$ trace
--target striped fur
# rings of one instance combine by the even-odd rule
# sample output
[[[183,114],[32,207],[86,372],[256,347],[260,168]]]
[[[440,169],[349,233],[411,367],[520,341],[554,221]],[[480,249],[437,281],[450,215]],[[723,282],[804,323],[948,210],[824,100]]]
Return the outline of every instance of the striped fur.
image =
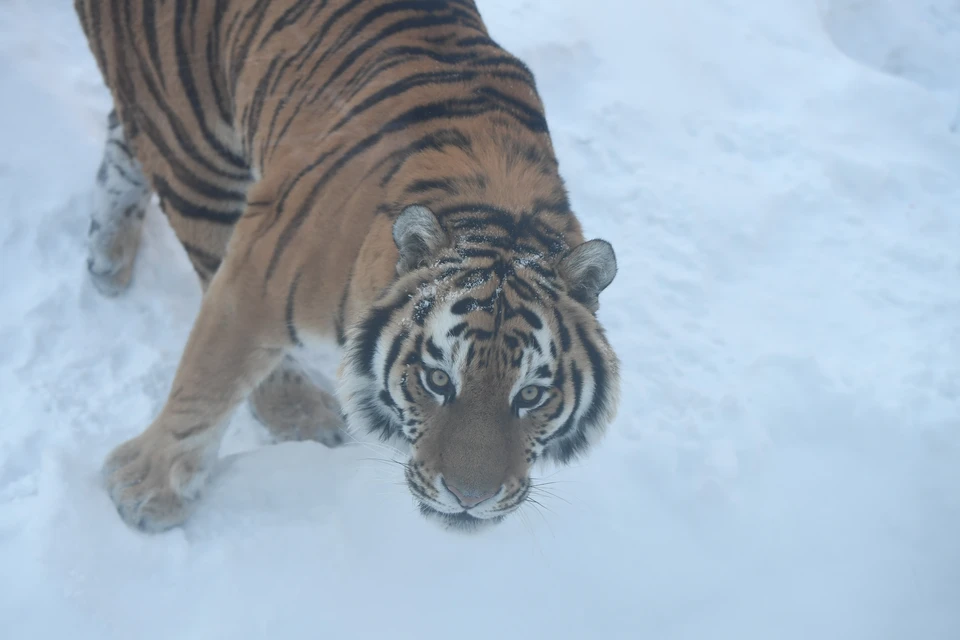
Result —
[[[91,234],[91,270],[99,289],[116,294],[128,283],[139,237],[145,183],[155,192],[206,291],[164,410],[143,433],[112,451],[104,466],[106,485],[123,519],[150,532],[183,523],[197,499],[231,411],[249,397],[258,416],[278,439],[304,437],[337,444],[343,417],[350,428],[369,429],[411,448],[405,477],[423,512],[462,529],[497,521],[520,505],[530,491],[530,467],[538,458],[566,462],[587,450],[614,417],[619,390],[617,361],[596,318],[597,297],[617,272],[612,247],[601,240],[585,242],[558,171],[544,112],[530,69],[492,41],[472,0],[76,0],[77,12],[117,109],[101,174],[125,177],[98,182],[98,193],[123,195],[96,206]],[[329,341],[343,347],[337,400],[305,379],[298,362]],[[140,203],[133,217],[114,201]]]

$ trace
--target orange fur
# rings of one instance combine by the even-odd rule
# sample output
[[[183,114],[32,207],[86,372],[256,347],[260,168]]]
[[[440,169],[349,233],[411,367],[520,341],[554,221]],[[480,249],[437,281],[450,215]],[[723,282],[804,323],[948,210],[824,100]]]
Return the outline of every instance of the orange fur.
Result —
[[[522,503],[532,460],[544,454],[564,461],[582,450],[613,416],[618,389],[616,361],[593,314],[596,296],[613,278],[615,263],[610,245],[586,243],[568,204],[532,73],[491,40],[471,0],[423,0],[419,3],[382,0],[171,0],[165,3],[133,3],[116,0],[76,0],[77,12],[115,104],[120,126],[111,135],[104,166],[149,182],[199,275],[206,294],[165,407],[144,434],[118,448],[104,464],[108,489],[125,521],[150,531],[175,525],[187,518],[231,410],[250,394],[257,414],[279,438],[309,437],[334,444],[342,424],[336,399],[306,382],[292,357],[321,340],[344,344],[344,416],[352,426],[382,393],[402,393],[394,376],[374,395],[373,359],[405,353],[390,376],[422,375],[424,361],[409,342],[420,329],[396,332],[419,313],[404,304],[416,299],[439,315],[460,313],[446,304],[464,292],[441,283],[454,277],[441,264],[488,275],[515,291],[482,313],[519,313],[520,320],[491,324],[494,343],[476,348],[504,361],[535,360],[535,354],[514,355],[517,340],[558,353],[550,366],[557,380],[549,406],[565,407],[566,425],[548,424],[545,406],[524,413],[490,396],[510,393],[527,365],[508,367],[495,380],[475,361],[463,362],[460,402],[446,409],[425,386],[383,406],[373,419],[419,421],[423,434],[409,435],[402,424],[381,429],[412,444],[411,470],[423,469],[410,490],[442,493],[445,481],[496,485]],[[119,291],[128,283],[140,227],[109,207],[97,214],[116,223],[91,229],[91,269],[100,290]],[[445,302],[421,292],[429,281],[449,290]],[[373,336],[368,329],[378,313],[397,317]],[[411,221],[408,246],[399,246],[395,234]],[[554,336],[522,337],[538,323]],[[130,149],[129,158],[110,155],[110,143]],[[589,388],[597,410],[577,404]],[[465,321],[476,328],[487,321],[465,312]],[[401,268],[406,250],[414,257],[410,273]],[[455,430],[451,422],[474,424],[471,431]],[[393,297],[400,301],[390,310],[379,306]],[[452,496],[474,490],[452,487]]]

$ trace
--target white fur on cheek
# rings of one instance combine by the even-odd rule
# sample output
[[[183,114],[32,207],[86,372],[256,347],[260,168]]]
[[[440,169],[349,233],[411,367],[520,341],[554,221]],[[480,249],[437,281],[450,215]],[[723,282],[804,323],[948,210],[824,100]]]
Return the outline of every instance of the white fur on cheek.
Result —
[[[529,385],[534,384],[547,387],[552,385],[554,379],[537,376],[537,371],[544,366],[550,368],[551,374],[555,374],[557,365],[549,353],[549,346],[552,339],[552,335],[548,327],[544,326],[542,328],[533,332],[543,351],[539,352],[531,347],[527,347],[524,351],[522,358],[520,371],[514,384],[511,389],[508,401],[512,403],[520,390]],[[528,410],[521,410],[521,416],[525,415]]]
[[[466,354],[465,341],[460,337],[453,337],[449,335],[451,328],[463,322],[463,318],[454,314],[450,310],[452,302],[445,305],[442,310],[435,311],[426,327],[425,340],[428,335],[444,354],[445,362],[436,362],[424,348],[423,360],[430,366],[441,368],[449,375],[455,388],[459,392],[463,387],[463,380],[462,376]]]

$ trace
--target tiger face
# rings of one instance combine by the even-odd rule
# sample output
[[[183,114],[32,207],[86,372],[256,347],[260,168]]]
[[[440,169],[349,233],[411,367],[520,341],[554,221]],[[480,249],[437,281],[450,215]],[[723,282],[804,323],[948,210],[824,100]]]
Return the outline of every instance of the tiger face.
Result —
[[[612,281],[617,266],[611,245],[596,239],[553,256],[526,255],[521,251],[476,251],[450,236],[428,209],[408,206],[394,224],[394,237],[399,250],[399,277],[348,335],[340,381],[340,393],[349,426],[377,432],[381,437],[407,444],[411,455],[405,466],[405,481],[424,514],[451,528],[469,530],[498,522],[522,505],[532,491],[531,466],[540,459],[566,463],[588,449],[615,415],[619,392],[618,363],[595,316],[598,293]]]

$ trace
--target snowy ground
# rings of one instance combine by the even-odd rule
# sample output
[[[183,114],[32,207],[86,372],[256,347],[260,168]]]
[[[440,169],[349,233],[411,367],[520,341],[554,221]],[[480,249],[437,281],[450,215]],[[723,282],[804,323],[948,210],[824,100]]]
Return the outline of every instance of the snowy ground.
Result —
[[[615,241],[621,274],[602,298],[601,315],[624,364],[624,404],[612,433],[584,464],[551,474],[558,497],[480,537],[450,536],[419,518],[384,451],[357,445],[334,451],[306,444],[267,447],[246,408],[236,414],[223,468],[195,519],[182,529],[149,538],[125,528],[96,481],[106,450],[143,429],[161,405],[199,300],[198,285],[162,216],[151,212],[132,291],[114,302],[97,296],[83,275],[86,208],[109,103],[67,0],[0,0],[0,416],[0,638],[12,639],[241,638],[606,638],[780,640],[955,640],[960,634],[960,135],[948,132],[960,98],[960,4],[946,0],[480,0],[493,35],[534,66],[574,204],[589,233]]]

